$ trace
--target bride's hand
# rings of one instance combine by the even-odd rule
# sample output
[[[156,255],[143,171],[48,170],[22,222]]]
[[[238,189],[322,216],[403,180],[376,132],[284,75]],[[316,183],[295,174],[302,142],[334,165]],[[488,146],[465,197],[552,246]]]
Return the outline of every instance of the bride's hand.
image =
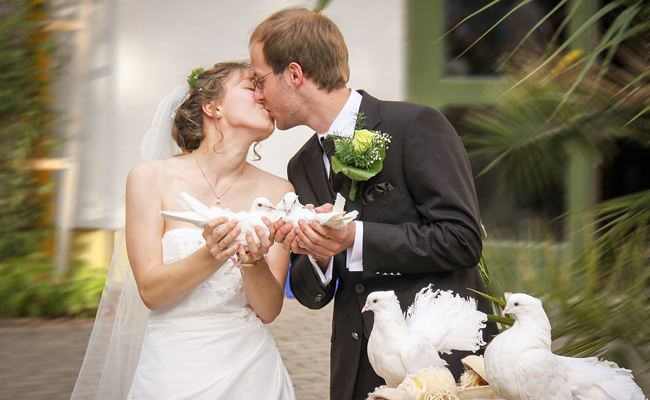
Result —
[[[256,227],[255,232],[260,240],[260,245],[258,246],[255,241],[252,233],[250,231],[246,235],[246,239],[248,246],[248,253],[243,246],[241,246],[238,253],[239,259],[242,263],[253,263],[262,259],[263,256],[267,254],[270,248],[274,243],[275,230],[274,225],[268,218],[262,216],[262,220],[269,230],[270,234],[267,237],[262,227]]]
[[[234,255],[240,248],[240,243],[235,241],[241,230],[237,225],[238,221],[234,219],[229,221],[227,217],[221,217],[210,220],[206,223],[202,235],[206,242],[206,246],[211,254],[216,260],[224,262]]]

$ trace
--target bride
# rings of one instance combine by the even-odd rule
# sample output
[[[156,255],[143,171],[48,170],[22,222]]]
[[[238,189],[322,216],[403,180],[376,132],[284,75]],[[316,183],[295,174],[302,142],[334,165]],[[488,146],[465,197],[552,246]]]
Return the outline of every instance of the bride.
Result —
[[[143,158],[152,159],[165,148],[170,132],[166,127],[173,117],[171,134],[182,153],[170,158],[139,163],[129,173],[126,190],[126,247],[133,274],[124,277],[124,292],[131,276],[143,303],[150,311],[124,310],[124,304],[139,302],[119,300],[119,310],[107,329],[95,326],[73,397],[88,398],[89,386],[96,398],[158,399],[294,399],[293,387],[267,326],[281,311],[290,255],[259,229],[260,245],[248,234],[248,251],[233,239],[241,232],[235,221],[219,218],[209,221],[203,231],[183,222],[162,220],[160,210],[184,211],[177,202],[183,190],[209,206],[215,205],[235,211],[248,210],[256,197],[265,196],[275,204],[293,188],[289,182],[259,169],[245,162],[250,146],[269,137],[275,126],[268,113],[254,98],[253,76],[247,64],[230,62],[220,64],[190,77],[188,91],[176,89],[161,103],[152,128],[143,142]],[[90,358],[106,358],[99,373]],[[98,320],[113,312],[99,307]],[[98,351],[104,338],[110,336],[108,347]],[[108,281],[101,303],[110,295]],[[265,220],[273,238],[273,223]],[[138,329],[142,321],[146,321],[146,329]]]

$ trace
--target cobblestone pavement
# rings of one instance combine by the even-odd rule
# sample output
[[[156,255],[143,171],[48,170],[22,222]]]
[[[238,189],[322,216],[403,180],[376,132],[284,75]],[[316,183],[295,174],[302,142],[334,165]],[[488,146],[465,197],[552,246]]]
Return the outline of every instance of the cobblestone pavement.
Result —
[[[46,320],[19,319],[15,320],[0,320],[0,400],[68,400],[80,368],[92,327],[92,320]],[[297,400],[320,400],[329,398],[329,341],[331,330],[331,304],[323,310],[315,311],[304,308],[295,299],[286,298],[282,314],[269,326],[294,385]]]

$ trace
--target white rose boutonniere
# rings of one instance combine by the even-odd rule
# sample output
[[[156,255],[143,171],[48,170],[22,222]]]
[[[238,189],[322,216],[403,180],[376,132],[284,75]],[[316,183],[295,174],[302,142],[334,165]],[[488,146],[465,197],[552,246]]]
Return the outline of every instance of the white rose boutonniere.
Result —
[[[352,183],[350,190],[349,197],[351,201],[355,200],[357,191],[358,181],[367,181],[381,171],[383,167],[383,161],[386,155],[387,145],[391,139],[388,134],[372,130],[364,129],[363,119],[364,119],[363,113],[358,113],[357,118],[354,135],[353,137],[346,137],[334,134],[330,135],[333,139],[335,146],[335,155],[331,157],[332,169],[335,173],[342,173],[346,176],[351,179]]]

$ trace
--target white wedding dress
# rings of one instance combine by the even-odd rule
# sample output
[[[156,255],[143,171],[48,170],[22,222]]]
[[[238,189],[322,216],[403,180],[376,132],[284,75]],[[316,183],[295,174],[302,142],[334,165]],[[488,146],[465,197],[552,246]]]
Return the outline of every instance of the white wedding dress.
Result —
[[[248,303],[244,289],[240,270],[228,261],[218,271],[183,298],[163,308],[150,312],[141,353],[128,399],[176,399],[236,400],[243,399],[293,400],[295,397],[291,381],[267,326],[258,318]],[[171,263],[187,257],[205,244],[200,229],[183,228],[166,232],[162,239],[163,263]]]

